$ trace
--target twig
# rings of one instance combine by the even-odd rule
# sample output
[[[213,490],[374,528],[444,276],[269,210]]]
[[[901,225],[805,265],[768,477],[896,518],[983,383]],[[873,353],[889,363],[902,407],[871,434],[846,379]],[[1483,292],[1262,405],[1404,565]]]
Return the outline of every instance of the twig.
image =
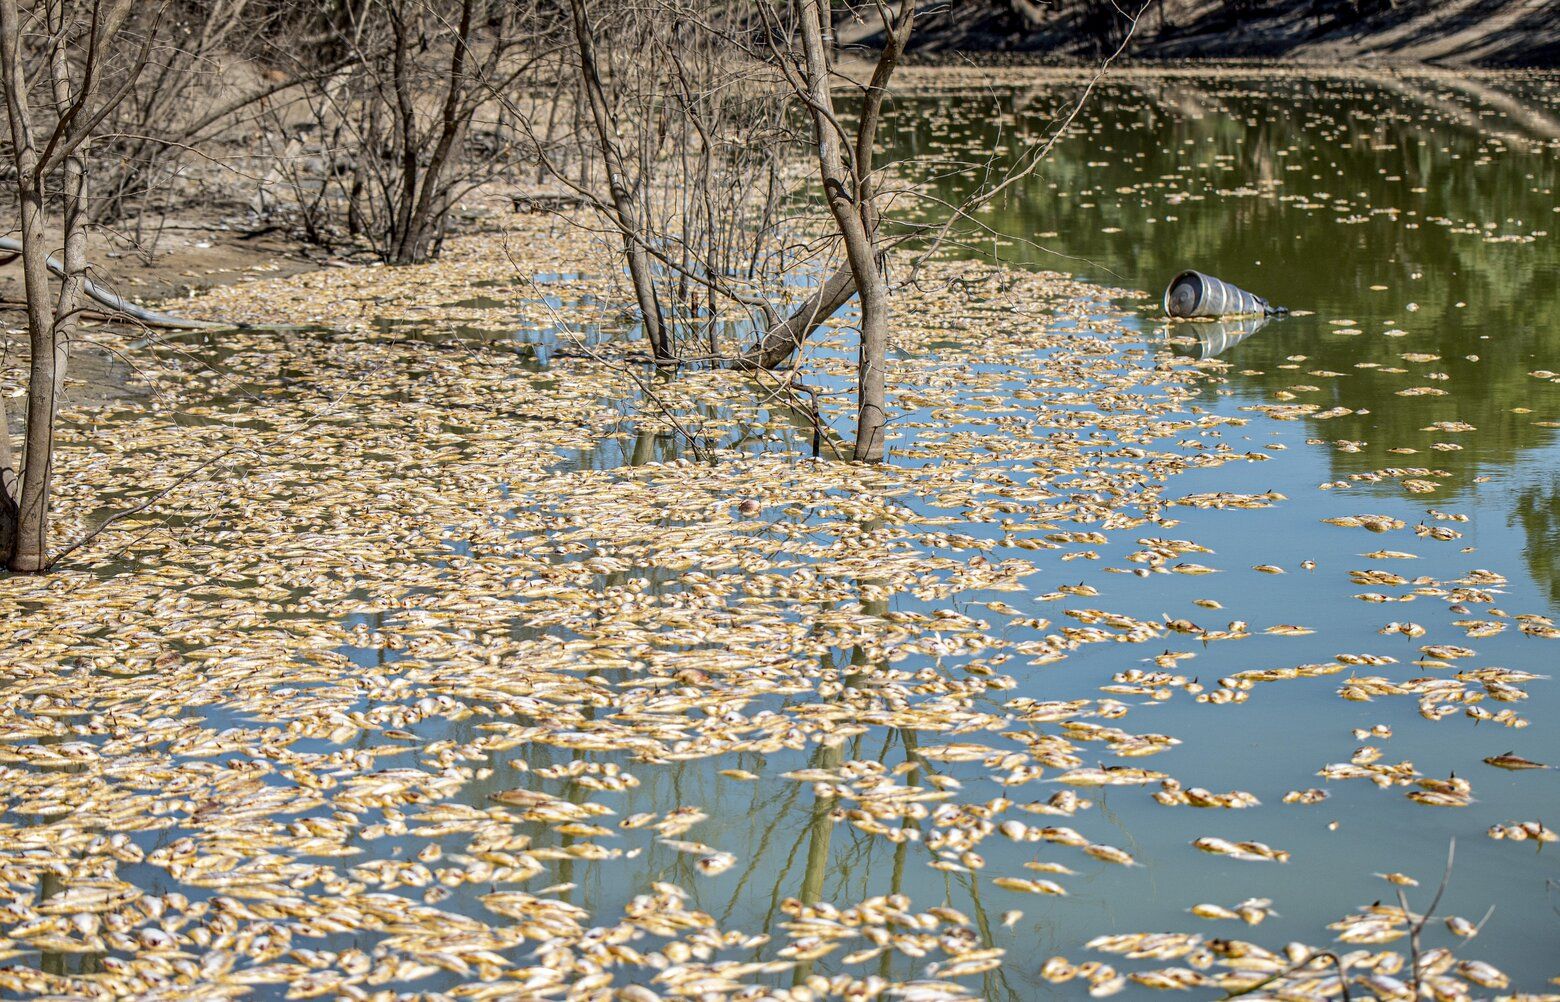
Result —
[[[1454,862],[1456,841],[1454,836],[1449,843],[1447,859],[1442,878],[1435,894],[1425,912],[1415,921],[1409,908],[1406,896],[1400,886],[1397,890],[1397,896],[1406,921],[1410,921],[1411,982],[1415,999],[1419,998],[1421,993],[1421,976],[1419,960],[1421,953],[1420,935],[1439,904],[1450,880]]]
[[[1222,996],[1220,1002],[1248,995],[1269,985],[1287,978],[1319,959],[1327,959],[1332,961],[1338,969],[1342,1002],[1350,1002],[1345,963],[1337,953],[1325,950],[1312,952],[1288,968],[1238,991],[1229,992]]]

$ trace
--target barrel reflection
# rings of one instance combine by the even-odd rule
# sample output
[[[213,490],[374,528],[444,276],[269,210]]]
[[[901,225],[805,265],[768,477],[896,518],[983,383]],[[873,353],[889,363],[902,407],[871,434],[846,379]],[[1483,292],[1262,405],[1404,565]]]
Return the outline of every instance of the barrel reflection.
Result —
[[[1199,359],[1208,359],[1222,354],[1260,331],[1270,323],[1270,317],[1260,316],[1241,320],[1177,325],[1168,341],[1174,353]]]

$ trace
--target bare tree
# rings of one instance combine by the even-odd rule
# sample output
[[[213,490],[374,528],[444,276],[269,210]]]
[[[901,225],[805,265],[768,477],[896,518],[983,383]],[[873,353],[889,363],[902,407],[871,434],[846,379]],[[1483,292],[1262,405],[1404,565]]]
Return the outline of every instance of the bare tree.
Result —
[[[585,0],[568,0],[576,43],[582,92],[589,108],[617,224],[623,233],[624,254],[647,337],[656,359],[671,359],[673,353],[655,287],[638,207],[626,173],[625,160],[619,137],[619,126],[605,95],[596,54],[594,32]]]
[[[355,221],[387,264],[415,263],[435,255],[450,211],[474,178],[458,170],[473,121],[479,109],[537,63],[546,53],[534,50],[518,61],[505,59],[516,49],[517,31],[535,7],[512,0],[367,0],[335,31],[338,43],[355,57],[356,76],[343,93],[328,91],[319,107],[356,147],[346,203]]]
[[[750,18],[749,11],[721,0],[684,0],[625,5],[569,0],[575,72],[573,109],[578,121],[579,164],[568,164],[551,151],[543,156],[543,176],[567,187],[592,207],[620,244],[654,362],[664,364],[721,355],[720,339],[733,311],[769,327],[777,322],[770,288],[789,249],[776,239],[783,153],[794,131],[777,77],[729,42]],[[553,144],[533,136],[533,146],[549,151]]]
[[[761,8],[769,28],[767,42],[774,61],[785,71],[813,124],[813,137],[821,184],[847,258],[783,323],[765,329],[737,364],[747,368],[776,368],[784,364],[818,327],[855,295],[860,298],[861,326],[855,459],[875,461],[883,458],[885,409],[884,360],[891,321],[885,264],[889,247],[908,238],[918,239],[917,265],[936,251],[950,230],[1036,170],[1072,124],[1108,67],[1125,49],[1151,0],[1143,0],[1135,15],[1113,8],[1121,22],[1117,41],[1075,103],[1042,140],[1022,152],[1005,168],[980,164],[982,180],[961,204],[944,206],[945,221],[935,226],[907,225],[891,238],[884,233],[882,165],[875,163],[873,150],[893,74],[911,37],[917,5],[908,1],[894,5],[881,0],[860,4],[878,18],[883,43],[869,81],[860,89],[860,109],[852,129],[834,108],[830,36],[832,5],[819,0],[794,0],[788,5],[768,0]],[[796,12],[794,25],[786,20],[787,10]]]
[[[141,238],[143,219],[159,200],[163,216],[177,199],[188,198],[186,165],[215,142],[248,135],[268,110],[296,103],[309,88],[325,87],[342,78],[356,55],[338,46],[318,44],[331,38],[325,27],[340,10],[296,0],[209,0],[199,4],[136,5],[129,30],[147,32],[154,17],[160,41],[152,49],[150,61],[126,98],[105,121],[96,144],[102,168],[89,211],[95,224],[136,223],[132,234]],[[155,236],[137,242],[148,254],[155,246]]]
[[[1085,85],[1076,104],[1043,136],[1007,162],[944,165],[976,180],[964,202],[941,206],[942,223],[888,219],[894,200],[911,194],[911,186],[887,184],[888,168],[875,151],[894,75],[912,35],[920,4],[872,0],[843,4],[817,0],[768,0],[734,9],[714,0],[656,0],[608,7],[569,0],[580,71],[576,108],[589,111],[592,158],[606,177],[606,193],[593,192],[586,164],[576,179],[555,163],[549,173],[583,194],[621,243],[655,362],[685,361],[685,333],[697,311],[680,312],[687,289],[701,293],[711,317],[732,306],[746,312],[756,336],[748,349],[730,357],[710,338],[704,357],[723,357],[753,372],[784,367],[806,340],[854,297],[860,304],[854,459],[876,462],[884,457],[887,389],[886,355],[893,322],[888,260],[891,249],[915,240],[903,281],[909,280],[961,222],[979,227],[972,214],[1032,173],[1069,128],[1110,63],[1124,50],[1140,18],[1121,11],[1120,41]],[[758,169],[720,162],[709,151],[749,145],[753,115],[731,114],[696,99],[719,86],[719,71],[690,87],[683,66],[723,65],[779,113],[782,123],[806,125],[802,131],[773,126]],[[876,21],[881,47],[864,81],[836,67],[833,25],[840,16]],[[701,208],[696,192],[710,193],[734,176],[747,179],[742,196]],[[799,154],[812,162],[811,181],[758,188],[755,175],[793,178]],[[784,308],[802,277],[825,276],[801,301]],[[819,240],[811,206],[826,208],[826,234]],[[667,190],[683,194],[682,202],[657,199]]]
[[[631,65],[615,65],[607,83],[587,0],[569,0],[579,57],[581,94],[590,111],[597,155],[606,177],[608,197],[594,199],[601,216],[620,234],[628,271],[656,361],[678,356],[676,318],[669,320],[658,286],[672,280],[680,291],[700,286],[715,317],[725,302],[746,309],[761,335],[758,345],[738,360],[746,369],[775,368],[854,295],[861,301],[855,459],[882,460],[886,411],[886,357],[891,318],[875,146],[892,75],[911,34],[916,4],[869,4],[882,20],[886,41],[851,127],[835,109],[831,5],[818,0],[767,0],[732,17],[728,4],[641,6],[614,10],[616,50],[634,53]],[[804,146],[815,165],[816,181],[845,260],[813,294],[782,318],[776,306],[792,273],[817,264],[817,245],[793,255],[789,220],[778,210],[786,195],[778,181],[799,135],[783,125],[798,112],[810,126]],[[754,116],[700,103],[700,96],[726,85],[706,78],[691,87],[687,67],[723,63],[733,68],[744,89],[757,90],[778,120],[769,126],[769,142],[753,144]],[[670,187],[684,193],[721,190],[723,179],[768,174],[770,183],[756,200],[749,182],[716,207],[689,199],[658,215],[645,212],[656,196],[655,165],[668,157],[677,165]],[[747,253],[746,280],[737,280],[736,255],[716,249],[740,240],[722,218],[738,219],[756,202],[763,205],[741,243]],[[762,148],[764,157],[718,162],[718,150]],[[717,343],[710,340],[709,355],[719,355]],[[689,150],[702,154],[692,164]]]
[[[146,63],[155,36],[146,33],[138,44],[124,31],[134,0],[42,0],[26,5],[0,0],[0,61],[18,211],[30,354],[23,449],[18,463],[10,438],[8,416],[0,397],[0,543],[10,569],[36,572],[47,567],[51,483],[54,463],[55,425],[86,274],[87,195],[92,138],[105,118],[125,99]],[[57,295],[50,289],[48,213],[56,205],[63,245],[63,275]],[[104,87],[111,73],[119,79],[118,87]]]
[[[661,49],[637,37],[616,47],[655,56],[614,72],[605,86],[585,0],[570,0],[579,39],[583,84],[595,113],[597,143],[612,199],[600,215],[618,231],[657,359],[677,352],[656,289],[666,274],[707,289],[712,314],[720,301],[745,307],[758,334],[753,344],[733,359],[739,367],[755,371],[783,367],[805,341],[854,297],[860,305],[854,459],[880,462],[885,452],[887,409],[887,350],[892,327],[892,286],[886,269],[890,248],[909,238],[921,237],[925,256],[955,219],[962,219],[1033,168],[1042,156],[1022,157],[1010,172],[994,171],[969,204],[951,207],[943,228],[901,223],[891,234],[885,224],[885,206],[897,193],[884,183],[886,167],[875,153],[894,75],[912,35],[918,5],[871,1],[847,5],[843,14],[877,19],[882,44],[867,80],[859,82],[836,68],[833,27],[838,5],[819,0],[768,0],[746,8],[745,18],[722,18],[714,11],[659,10],[662,22],[676,22],[679,33]],[[645,136],[677,134],[647,111],[659,107],[646,102],[621,115],[615,109],[643,64],[677,66],[679,57],[698,51],[702,37],[724,46],[724,53],[702,53],[738,66],[750,78],[770,73],[773,85],[765,97],[784,106],[789,120],[807,123],[805,133],[775,131],[790,142],[771,145],[767,167],[777,177],[802,153],[813,163],[812,181],[797,190],[764,195],[766,210],[753,224],[760,236],[748,240],[750,281],[739,284],[698,258],[668,253],[681,246],[668,224],[697,214],[688,207],[659,219],[647,217],[641,205],[656,186],[646,180],[659,153]],[[696,109],[688,115],[698,139],[674,144],[676,152],[740,141],[734,125]],[[809,243],[795,238],[809,229],[787,213],[805,213],[808,203],[827,208],[829,238]],[[823,271],[826,277],[783,316],[780,307],[799,276]],[[708,173],[683,169],[675,177],[684,190],[698,187]],[[636,144],[651,149],[634,161],[622,149]],[[756,249],[767,246],[800,250],[766,256]],[[659,80],[654,87],[640,83],[635,94],[664,92]]]
[[[886,40],[869,82],[860,89],[861,107],[850,127],[835,108],[831,5],[818,0],[759,3],[745,19],[722,19],[715,9],[660,21],[676,23],[679,34],[656,50],[651,65],[679,67],[688,52],[698,52],[705,60],[722,58],[717,51],[699,52],[700,39],[709,39],[728,50],[723,58],[748,78],[768,70],[778,84],[764,95],[811,124],[804,145],[816,166],[816,182],[846,260],[814,293],[782,319],[773,305],[790,272],[816,264],[817,253],[764,257],[763,248],[788,246],[787,222],[775,210],[781,194],[766,190],[757,238],[750,239],[749,275],[773,265],[766,279],[740,286],[725,272],[696,257],[670,255],[657,250],[672,245],[686,252],[689,242],[672,239],[665,226],[648,226],[635,201],[655,186],[645,183],[657,151],[641,158],[632,186],[622,152],[624,127],[605,95],[583,0],[569,0],[574,8],[584,85],[595,113],[598,143],[612,198],[612,212],[604,214],[621,233],[630,272],[657,358],[673,355],[666,332],[651,265],[707,288],[714,313],[719,298],[748,307],[762,334],[758,345],[738,362],[749,369],[776,367],[854,295],[861,299],[855,459],[875,461],[883,459],[886,412],[886,352],[891,321],[878,172],[874,151],[892,76],[911,34],[915,4],[869,4],[882,20]],[[742,117],[720,119],[690,105],[686,118],[697,131],[675,147],[709,149],[724,143],[742,144],[748,121]],[[683,169],[677,173],[678,186],[709,190],[710,172]],[[772,143],[765,167],[776,178],[789,152]],[[631,121],[642,146],[649,126],[642,107]],[[666,86],[674,96],[687,91],[680,72]],[[672,219],[697,217],[697,207],[685,205]],[[664,124],[655,123],[659,136],[669,134]],[[790,139],[794,134],[775,128],[774,133]],[[658,85],[637,92],[661,93]],[[765,43],[752,44],[755,32]]]
[[[859,461],[881,461],[884,455],[884,424],[886,420],[886,352],[891,321],[889,288],[881,245],[881,219],[874,165],[874,146],[891,77],[913,29],[916,4],[901,2],[895,12],[882,2],[875,5],[884,27],[885,43],[862,99],[862,107],[853,131],[841,122],[834,106],[828,37],[832,24],[830,9],[822,0],[800,0],[798,13],[801,59],[782,51],[788,78],[793,74],[812,123],[821,185],[844,245],[848,265],[860,302],[860,344],[858,353],[857,416],[854,458]]]

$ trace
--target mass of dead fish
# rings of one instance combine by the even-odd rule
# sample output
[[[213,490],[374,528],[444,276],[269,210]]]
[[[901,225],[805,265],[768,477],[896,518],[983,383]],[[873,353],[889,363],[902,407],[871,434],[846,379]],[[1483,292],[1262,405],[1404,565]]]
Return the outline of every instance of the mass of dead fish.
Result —
[[[1371,866],[1263,834],[1269,815],[1318,822],[1378,809],[1467,819],[1482,848],[1514,858],[1556,839],[1539,810],[1556,772],[1506,745],[1535,719],[1523,714],[1560,634],[1546,611],[1507,611],[1508,574],[1473,564],[1412,573],[1422,556],[1465,545],[1473,527],[1449,500],[1410,519],[1381,511],[1369,490],[1451,494],[1446,470],[1378,462],[1323,484],[1309,530],[1352,547],[1347,565],[1306,553],[1235,562],[1222,553],[1219,530],[1299,503],[1262,480],[1277,451],[1253,440],[1266,422],[1349,420],[1301,399],[1309,382],[1228,413],[1203,405],[1229,374],[1146,348],[1130,292],[981,262],[933,261],[900,300],[892,389],[895,463],[876,468],[810,456],[808,418],[742,373],[696,370],[644,389],[621,362],[624,291],[596,244],[526,217],[506,236],[455,237],[438,263],[405,269],[345,268],[206,292],[192,310],[309,327],[156,347],[130,395],[64,414],[60,540],[142,497],[189,481],[48,576],[0,580],[0,990],[28,997],[652,998],[975,999],[1012,968],[1101,997],[1132,987],[1285,997],[1472,998],[1513,990],[1511,976],[1477,958],[1479,923],[1441,915],[1416,961],[1404,945],[1421,917],[1385,898],[1316,929],[1317,948],[1168,931],[1080,937],[1072,959],[1033,955],[1034,924],[1077,915],[1092,882],[1186,869],[1232,881],[1326,865],[1346,905]],[[1294,754],[1264,787],[1218,771],[1242,756],[1229,736],[1290,698],[1335,715],[1326,759]],[[1237,609],[1242,588],[1314,587],[1370,609],[1372,629],[1345,637],[1301,606],[1279,618]],[[1192,918],[1259,926],[1286,904],[1278,894],[1179,900]],[[847,315],[808,350],[808,378],[845,386],[855,366]],[[1533,820],[1514,820],[1480,803],[1497,782],[1530,783]],[[1387,752],[1396,733],[1437,734],[1455,763]],[[1122,804],[1197,824],[1195,839],[1122,822]],[[1415,431],[1470,439],[1479,429],[1435,410]],[[1393,406],[1438,408],[1444,391],[1415,382]],[[822,398],[825,423],[847,430],[853,405],[840,393]],[[869,883],[846,881],[842,853],[868,860]],[[1135,591],[1165,582],[1196,589],[1173,601]],[[498,284],[514,291],[506,306],[469,306]],[[1503,645],[1530,655],[1494,664],[1480,645]],[[1434,352],[1397,352],[1408,365],[1433,365]],[[980,352],[946,348],[975,330]]]

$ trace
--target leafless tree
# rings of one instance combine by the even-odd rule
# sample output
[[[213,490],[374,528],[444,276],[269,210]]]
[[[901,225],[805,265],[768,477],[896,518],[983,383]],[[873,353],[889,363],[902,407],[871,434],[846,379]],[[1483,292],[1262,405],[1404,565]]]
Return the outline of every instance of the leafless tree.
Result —
[[[963,170],[980,170],[982,179],[961,204],[942,206],[944,221],[934,226],[904,225],[891,237],[885,228],[883,172],[887,166],[876,161],[873,152],[894,72],[911,38],[918,5],[881,0],[847,5],[846,14],[878,19],[882,44],[868,81],[859,89],[859,111],[850,125],[837,112],[834,99],[835,81],[841,78],[831,64],[830,30],[836,6],[817,0],[793,0],[788,5],[769,0],[760,7],[770,29],[766,38],[773,59],[783,70],[810,117],[820,182],[847,258],[784,323],[765,330],[739,363],[749,367],[778,368],[832,314],[857,295],[861,311],[857,391],[857,428],[854,455],[857,460],[875,461],[883,459],[886,412],[885,357],[891,324],[889,283],[885,266],[889,247],[911,237],[919,243],[910,273],[939,248],[949,231],[1035,171],[1073,122],[1108,67],[1124,51],[1151,0],[1143,0],[1135,14],[1118,10],[1120,37],[1072,107],[1039,142],[1019,153],[1007,167],[963,165]]]
[[[774,49],[788,80],[792,80],[810,118],[821,186],[843,243],[848,266],[860,303],[860,344],[858,353],[857,418],[854,458],[859,461],[881,461],[884,455],[886,408],[886,352],[891,322],[889,285],[885,270],[874,149],[891,78],[913,30],[916,3],[902,1],[895,10],[881,1],[874,6],[884,28],[884,45],[862,96],[862,106],[853,128],[842,123],[834,105],[831,57],[832,6],[820,0],[799,0],[796,8],[800,53],[778,46]]]
[[[147,64],[125,98],[105,120],[95,145],[102,167],[88,213],[95,224],[122,224],[130,216],[138,223],[153,199],[167,203],[180,194],[175,183],[188,161],[214,140],[247,132],[260,108],[278,100],[295,99],[303,88],[337,72],[350,57],[339,53],[327,61],[299,55],[300,44],[318,33],[308,4],[270,0],[207,0],[134,5],[127,31],[156,36]]]
[[[616,222],[623,233],[624,254],[647,338],[657,359],[671,359],[673,354],[653,279],[649,254],[645,245],[645,232],[627,173],[619,126],[605,95],[596,53],[594,30],[585,0],[568,0],[579,60],[581,86],[599,147]]]
[[[664,40],[645,30],[632,49],[655,57],[636,61],[634,71],[613,74],[611,84],[621,105],[625,93],[667,95],[657,103],[640,100],[634,115],[619,115],[603,79],[587,0],[572,0],[583,90],[591,106],[597,144],[611,198],[604,218],[618,229],[654,356],[661,360],[678,354],[657,292],[657,271],[706,288],[714,314],[721,300],[748,308],[761,334],[758,346],[742,355],[739,364],[752,369],[775,368],[854,295],[861,304],[855,459],[876,461],[883,458],[886,384],[885,362],[891,318],[875,146],[892,76],[911,34],[916,4],[866,4],[882,19],[886,41],[869,82],[859,90],[860,109],[849,126],[835,106],[831,6],[819,0],[763,0],[732,19],[727,5],[709,4],[698,10],[657,10],[659,23],[676,25],[676,34]],[[803,147],[814,164],[816,186],[843,251],[844,262],[809,296],[783,317],[775,306],[789,273],[816,265],[818,254],[763,254],[793,245],[777,185],[765,190],[762,211],[747,245],[749,283],[732,282],[729,254],[725,269],[713,268],[655,222],[700,218],[698,206],[685,204],[659,221],[647,219],[641,204],[657,187],[649,180],[660,151],[644,137],[673,135],[679,153],[741,144],[743,131],[751,131],[751,117],[716,114],[687,100],[686,73],[670,72],[643,82],[643,66],[680,68],[697,52],[701,65],[722,61],[749,81],[769,77],[765,100],[783,109],[771,135],[804,141],[802,147],[772,142],[759,170],[775,179]],[[708,155],[700,170],[689,171],[684,160],[675,175],[679,191],[712,190]],[[646,113],[679,104],[692,131],[682,135]],[[626,130],[647,152],[633,163],[624,153]],[[779,127],[797,114],[809,127],[799,133]],[[714,235],[716,214],[705,212]],[[623,86],[637,72],[638,87]]]
[[[653,0],[592,21],[590,0],[570,0],[579,46],[582,91],[593,107],[595,150],[606,175],[608,195],[596,198],[600,216],[619,236],[655,358],[677,357],[679,321],[666,315],[666,297],[658,294],[670,280],[705,287],[713,314],[724,304],[745,309],[757,336],[730,361],[754,372],[782,368],[817,330],[853,298],[860,302],[855,459],[875,462],[885,455],[886,357],[892,326],[893,289],[887,266],[891,250],[914,240],[905,275],[912,277],[959,223],[972,223],[974,212],[1032,173],[1067,130],[1110,63],[1124,50],[1142,13],[1120,12],[1119,42],[1085,86],[1077,103],[1044,137],[1006,163],[952,166],[980,174],[965,202],[940,207],[941,224],[892,219],[888,207],[911,186],[887,182],[891,168],[875,151],[897,68],[911,39],[921,4],[877,0],[843,4],[812,0],[759,0],[732,17],[730,5],[692,0]],[[796,180],[794,168],[802,159],[812,162],[810,181],[764,193],[765,210],[743,220],[751,232],[744,245],[751,280],[739,284],[701,258],[680,255],[677,221],[699,216],[695,207],[658,215],[645,209],[661,186],[652,177],[657,162],[676,161],[675,190],[708,189],[709,172],[687,170],[686,150],[735,142],[748,120],[693,107],[685,115],[695,134],[685,136],[666,123],[663,108],[676,105],[673,75],[658,73],[694,53],[704,62],[725,63],[749,81],[765,80],[764,99],[783,108],[782,122],[803,128],[772,130],[779,141],[765,145],[769,175]],[[837,66],[833,27],[840,17],[875,23],[881,46],[867,72]],[[824,276],[801,301],[785,306],[802,275]],[[809,205],[826,209],[825,239],[808,241],[801,236],[817,230],[818,218],[807,219]],[[639,22],[677,25],[665,41]],[[604,60],[602,52],[633,52],[626,66]],[[738,219],[733,205],[722,205],[722,214]],[[670,151],[657,144],[672,135]]]
[[[0,396],[0,549],[13,571],[38,571],[47,567],[51,482],[53,475],[56,419],[87,272],[88,183],[92,141],[104,120],[126,99],[148,61],[155,37],[149,30],[138,38],[126,29],[135,0],[0,0],[0,61],[19,223],[28,330],[29,362],[24,438],[19,460],[12,445],[4,399]],[[49,283],[49,213],[55,210],[63,243],[61,283],[56,294]]]
[[[555,156],[544,158],[544,175],[570,188],[592,207],[619,241],[654,360],[661,363],[720,354],[719,331],[726,308],[751,315],[766,327],[776,321],[766,285],[787,248],[775,239],[783,152],[794,130],[774,76],[729,42],[752,17],[744,7],[717,0],[685,0],[629,5],[569,0],[576,75],[574,93],[582,159],[573,172]]]
[[[448,214],[463,192],[493,170],[487,163],[463,169],[479,110],[557,54],[557,45],[522,34],[547,20],[545,0],[341,0],[325,4],[288,0],[0,0],[0,65],[7,122],[5,200],[14,206],[20,240],[5,239],[22,261],[27,317],[27,401],[20,441],[13,441],[7,400],[0,396],[0,560],[15,570],[38,571],[49,566],[50,489],[55,467],[55,428],[73,340],[89,295],[118,313],[154,318],[88,282],[87,231],[145,208],[145,195],[177,173],[183,156],[215,160],[203,147],[252,139],[256,114],[306,100],[360,148],[350,171],[359,183],[341,198],[382,258],[397,264],[435,254]]]
[[[519,50],[520,32],[531,30],[539,5],[518,0],[363,0],[335,30],[335,42],[352,57],[354,71],[345,86],[325,89],[318,96],[319,133],[342,137],[353,152],[349,170],[329,172],[319,183],[330,184],[332,176],[349,178],[344,194],[351,227],[362,233],[386,263],[405,264],[425,260],[436,253],[448,216],[460,195],[488,173],[460,170],[475,115],[546,58],[545,45]]]

